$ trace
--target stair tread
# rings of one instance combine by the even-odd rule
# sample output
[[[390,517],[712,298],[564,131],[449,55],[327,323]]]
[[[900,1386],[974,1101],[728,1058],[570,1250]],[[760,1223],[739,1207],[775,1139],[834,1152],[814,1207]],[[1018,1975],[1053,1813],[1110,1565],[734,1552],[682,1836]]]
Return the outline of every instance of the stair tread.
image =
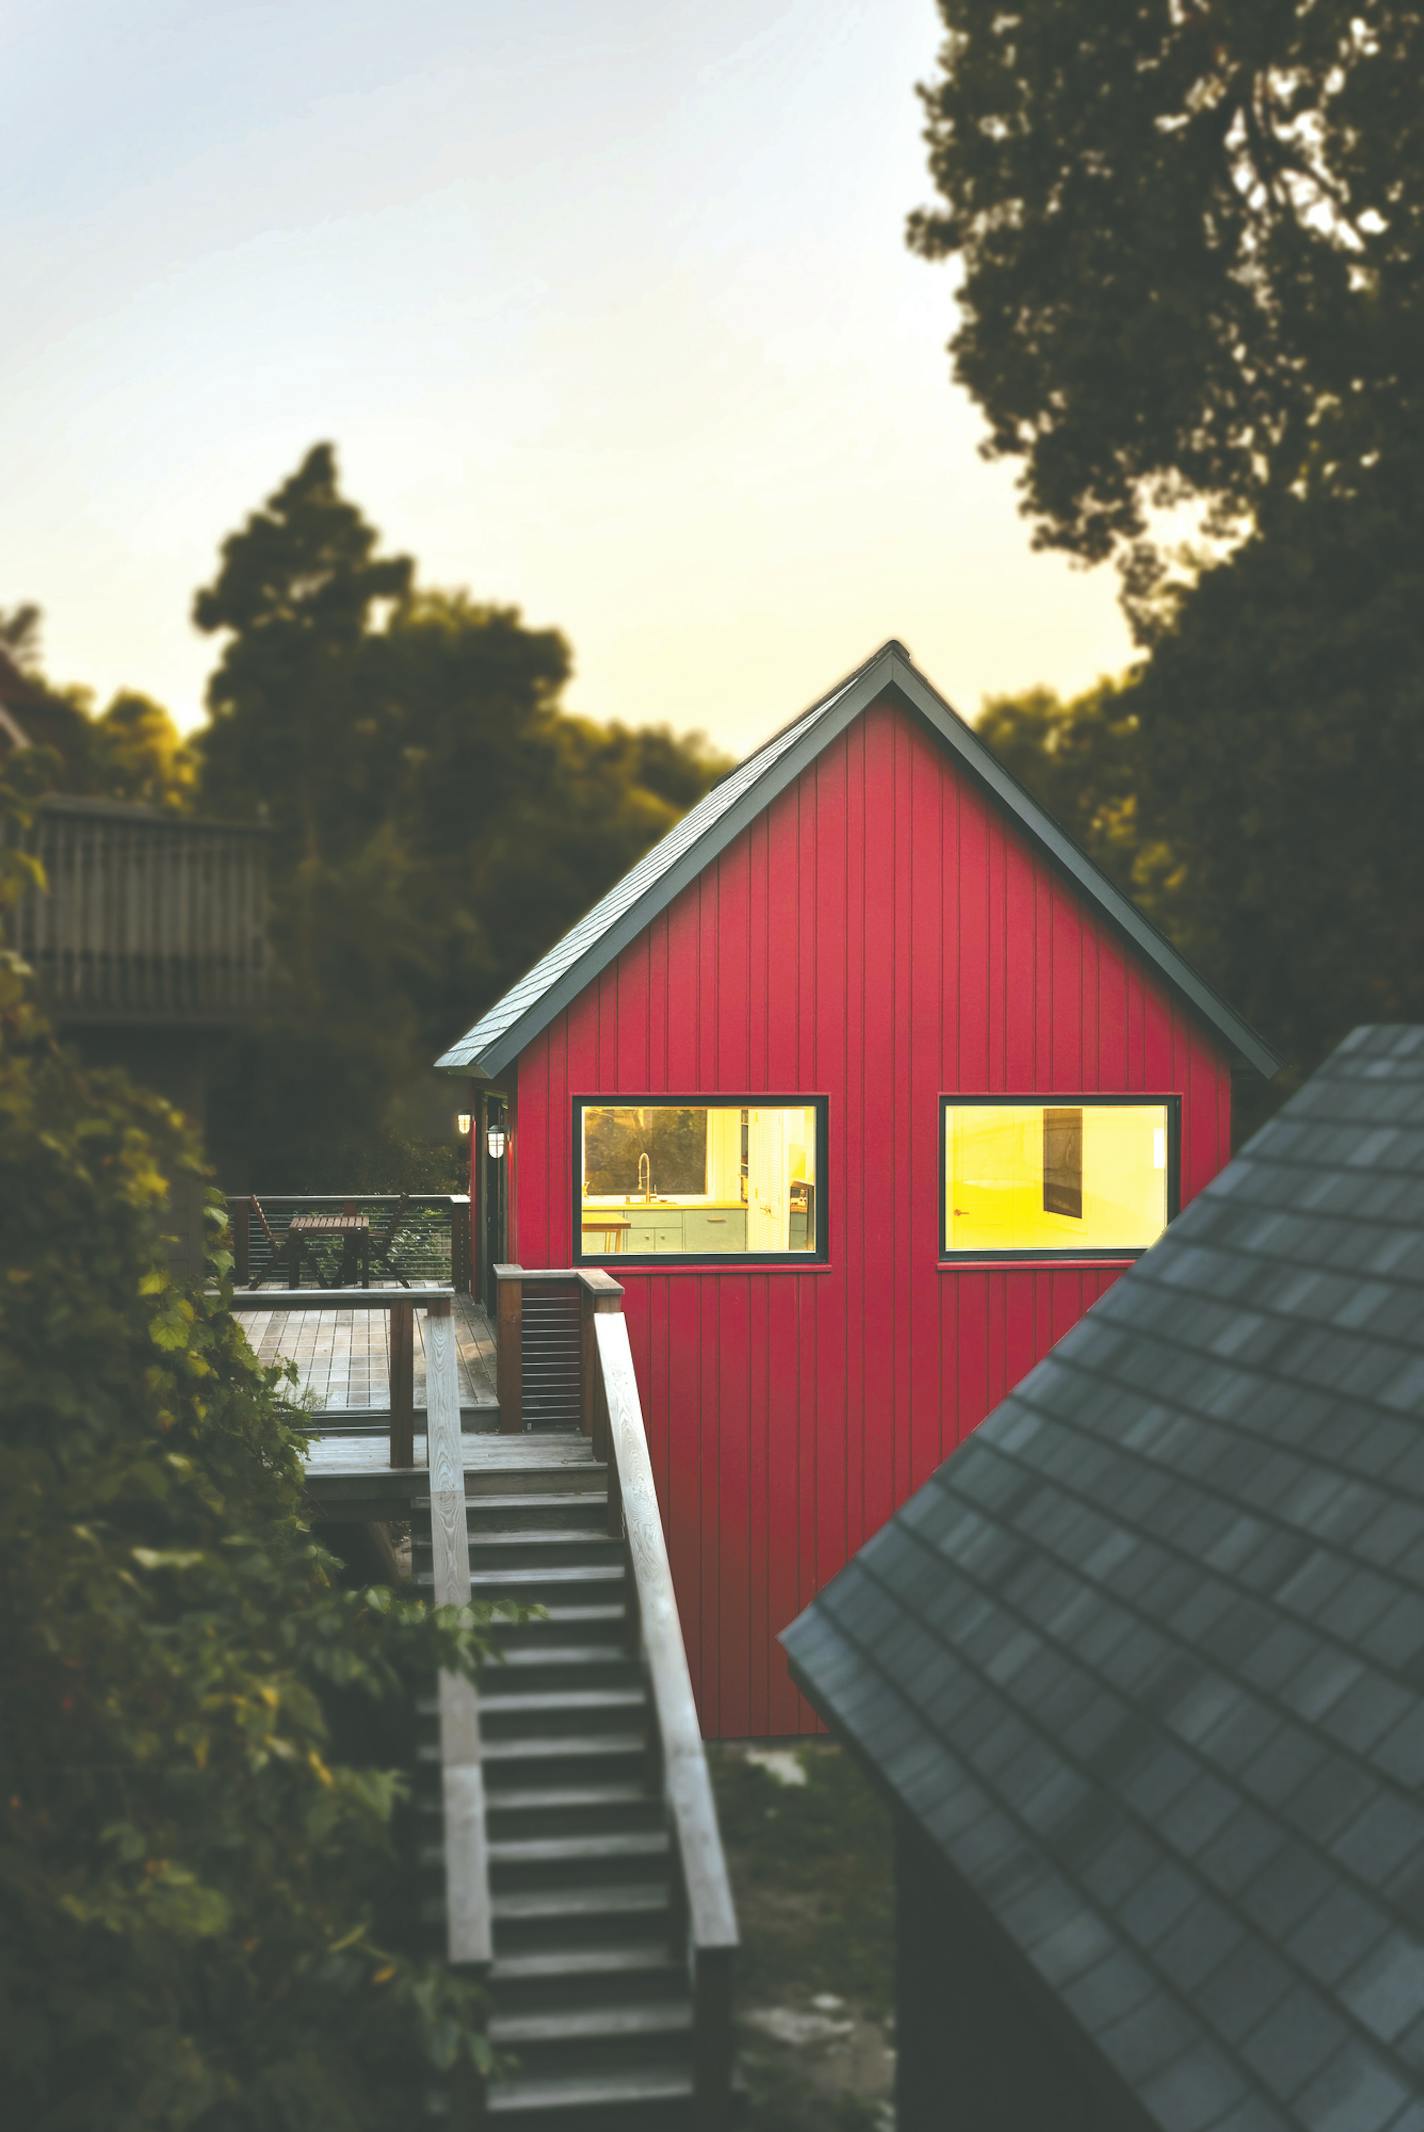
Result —
[[[665,1881],[615,1882],[546,1889],[494,1890],[491,1894],[491,1910],[497,1925],[500,1918],[513,1920],[568,1916],[587,1917],[635,1912],[662,1913],[669,1907],[669,1894]]]
[[[514,1953],[495,1960],[490,1971],[491,1986],[558,1979],[565,1976],[576,1979],[612,1974],[662,1972],[685,1974],[685,1965],[676,1962],[663,1941],[620,1943],[607,1946],[575,1946],[560,1950]]]
[[[535,1510],[577,1506],[586,1509],[597,1491],[587,1489],[525,1492],[508,1491],[490,1492],[466,1499],[467,1516],[503,1508]]]
[[[485,1692],[480,1699],[480,1709],[487,1716],[510,1714],[534,1715],[541,1711],[593,1709],[619,1705],[628,1709],[645,1706],[648,1694],[642,1684],[632,1687],[546,1688],[537,1692],[512,1695]]]
[[[488,1855],[492,1863],[507,1864],[553,1862],[564,1860],[640,1858],[667,1854],[670,1846],[666,1831],[660,1830],[597,1832],[555,1837],[510,1837],[493,1839],[488,1846]]]
[[[475,1547],[596,1545],[621,1549],[621,1542],[613,1538],[602,1525],[591,1525],[587,1527],[552,1527],[545,1529],[476,1530],[469,1534],[470,1546]]]
[[[664,2035],[690,2031],[692,2020],[691,2004],[674,2000],[566,2008],[491,2015],[490,2038],[496,2046],[556,2042],[644,2035]]]
[[[633,1784],[610,1784],[579,1786],[530,1786],[505,1790],[491,1796],[487,1803],[491,1811],[563,1811],[602,1806],[661,1805],[660,1799],[649,1790]]]
[[[583,1735],[567,1734],[541,1734],[487,1739],[482,1742],[482,1755],[487,1762],[507,1759],[556,1758],[578,1759],[590,1756],[612,1756],[642,1753],[646,1746],[646,1735],[608,1732]]]
[[[589,1581],[622,1582],[624,1575],[624,1565],[621,1559],[614,1563],[598,1563],[585,1565],[533,1564],[517,1567],[492,1569],[476,1566],[471,1573],[474,1586],[501,1587],[533,1582],[570,1584]],[[429,1572],[422,1574],[420,1582],[431,1582]]]
[[[587,2072],[563,2077],[514,2077],[492,2084],[486,2108],[491,2116],[516,2115],[521,2111],[603,2109],[692,2099],[693,2085],[690,2072],[672,2067],[642,2070],[634,2068],[611,2070],[605,2073]]]
[[[626,1620],[626,1608],[620,1601],[586,1606],[568,1606],[557,1604],[545,1606],[539,1615],[530,1620],[516,1622],[504,1621],[491,1624],[497,1630],[516,1631],[531,1627],[553,1632],[562,1626],[570,1627],[578,1623],[602,1622],[612,1625]]]

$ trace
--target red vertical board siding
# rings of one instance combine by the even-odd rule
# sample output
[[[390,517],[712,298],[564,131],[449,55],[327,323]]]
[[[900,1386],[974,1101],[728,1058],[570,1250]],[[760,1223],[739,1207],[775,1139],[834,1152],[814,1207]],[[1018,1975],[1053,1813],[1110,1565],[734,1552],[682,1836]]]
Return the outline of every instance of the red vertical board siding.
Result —
[[[940,1095],[1130,1093],[1181,1096],[1181,1192],[1185,1202],[1223,1165],[1229,1151],[1229,1063],[1219,1043],[909,714],[883,703],[855,723],[533,1042],[519,1060],[511,1147],[512,1251],[524,1264],[565,1265],[572,1259],[573,1096],[811,1094],[828,1098],[828,1267],[612,1268],[621,1279],[702,1723],[710,1736],[781,1735],[814,1728],[813,1714],[791,1684],[774,1639],[817,1590],[1112,1282],[1112,1268],[944,1268],[939,1261]]]

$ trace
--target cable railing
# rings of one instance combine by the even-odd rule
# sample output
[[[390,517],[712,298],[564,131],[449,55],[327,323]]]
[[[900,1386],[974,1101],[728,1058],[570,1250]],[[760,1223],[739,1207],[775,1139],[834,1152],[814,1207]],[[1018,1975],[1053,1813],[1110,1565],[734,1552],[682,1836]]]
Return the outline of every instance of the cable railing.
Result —
[[[276,1280],[295,1288],[307,1272],[319,1286],[346,1285],[363,1271],[369,1280],[447,1285],[466,1293],[471,1278],[470,1203],[468,1194],[289,1194],[264,1192],[230,1196],[227,1202],[233,1240],[235,1284],[241,1289]],[[293,1224],[307,1224],[307,1233],[293,1232]],[[342,1235],[342,1217],[349,1217],[347,1233]]]

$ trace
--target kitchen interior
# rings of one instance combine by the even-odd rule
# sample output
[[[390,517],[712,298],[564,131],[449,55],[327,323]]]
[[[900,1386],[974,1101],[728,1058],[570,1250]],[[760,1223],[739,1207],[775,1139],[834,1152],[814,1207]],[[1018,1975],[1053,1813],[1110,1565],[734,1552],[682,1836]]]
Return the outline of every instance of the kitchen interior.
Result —
[[[581,1104],[581,1253],[584,1258],[662,1256],[779,1255],[815,1252],[817,1119],[815,1105],[670,1104],[633,1106]]]

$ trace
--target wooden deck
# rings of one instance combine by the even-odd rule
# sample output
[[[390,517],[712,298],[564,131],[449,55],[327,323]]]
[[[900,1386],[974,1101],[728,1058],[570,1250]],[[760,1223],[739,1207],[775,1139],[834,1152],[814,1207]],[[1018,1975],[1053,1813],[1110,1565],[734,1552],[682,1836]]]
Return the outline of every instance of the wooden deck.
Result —
[[[250,1344],[264,1364],[289,1359],[297,1365],[300,1392],[314,1399],[318,1425],[329,1426],[358,1421],[363,1415],[382,1416],[389,1410],[389,1314],[383,1310],[281,1310],[249,1313],[242,1321]],[[454,1296],[454,1314],[462,1414],[497,1408],[494,1334],[482,1306],[466,1295]],[[424,1317],[415,1312],[414,1399],[418,1409],[425,1405]]]
[[[422,1420],[426,1403],[423,1311],[415,1310],[414,1371],[416,1426],[413,1467],[391,1467],[389,1440],[389,1314],[383,1310],[284,1308],[246,1313],[241,1321],[250,1343],[262,1362],[292,1361],[297,1367],[299,1392],[311,1402],[313,1435],[308,1455],[308,1489],[316,1516],[346,1520],[391,1520],[406,1516],[411,1499],[428,1491],[427,1446]],[[481,1305],[458,1293],[452,1303],[467,1476],[477,1462],[477,1446],[499,1444],[494,1332]]]

